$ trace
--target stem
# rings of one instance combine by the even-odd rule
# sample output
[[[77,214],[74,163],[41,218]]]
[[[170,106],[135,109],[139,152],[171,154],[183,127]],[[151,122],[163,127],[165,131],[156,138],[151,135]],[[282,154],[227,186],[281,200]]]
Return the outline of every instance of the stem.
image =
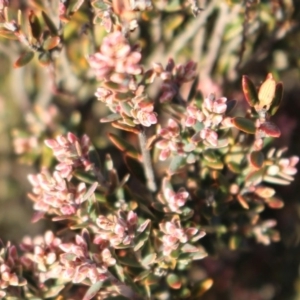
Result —
[[[147,186],[151,192],[155,192],[157,189],[157,187],[155,181],[154,171],[152,166],[150,153],[146,146],[147,142],[146,136],[144,130],[138,134],[139,142],[142,154],[143,160],[143,165],[144,171],[146,176]]]

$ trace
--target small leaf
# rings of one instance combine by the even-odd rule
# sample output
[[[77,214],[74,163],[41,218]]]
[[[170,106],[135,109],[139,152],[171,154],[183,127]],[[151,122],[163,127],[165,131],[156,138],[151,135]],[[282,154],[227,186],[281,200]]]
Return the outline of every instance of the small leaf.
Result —
[[[213,280],[209,278],[204,280],[203,280],[195,284],[194,285],[192,292],[192,299],[194,300],[198,299],[207,291],[211,288],[213,284]]]
[[[235,235],[233,236],[231,236],[229,242],[229,246],[230,250],[237,250],[238,248],[241,243],[241,238],[239,236]]]
[[[114,114],[111,114],[107,116],[100,119],[101,124],[102,123],[106,123],[115,121],[121,119],[121,118],[120,114],[116,113],[112,113]]]
[[[94,182],[90,187],[83,197],[82,200],[82,202],[88,199],[93,195],[95,191],[98,186],[98,182]]]
[[[92,299],[96,294],[97,296],[97,294],[101,288],[104,282],[105,281],[98,281],[92,285],[87,291],[84,296],[82,300],[88,300]]]
[[[277,138],[278,136],[279,138],[281,134],[280,130],[274,123],[270,122],[264,122],[264,123],[260,125],[259,129],[264,132],[267,136]]]
[[[284,206],[284,202],[281,200],[275,197],[271,197],[273,198],[266,199],[265,201],[270,208],[275,209],[280,209]]]
[[[126,257],[118,257],[118,262],[122,265],[128,266],[136,268],[141,268],[141,264],[134,258]]]
[[[246,181],[248,185],[249,184],[257,185],[261,183],[263,179],[263,175],[264,169],[262,168],[258,170],[256,170],[252,172],[246,176],[245,183]]]
[[[265,110],[269,110],[270,107],[274,98],[275,94],[276,87],[276,83],[271,73],[269,73],[266,79],[262,84],[260,87],[258,94],[259,103],[255,105],[255,110],[258,111]]]
[[[156,253],[152,253],[150,254],[149,254],[145,257],[143,258],[141,262],[143,266],[146,266],[144,267],[149,268],[149,265],[153,264],[153,262],[154,264],[157,256]]]
[[[134,97],[132,92],[130,91],[125,93],[117,92],[115,93],[114,98],[116,100],[121,101],[125,101],[130,99]]]
[[[128,117],[132,117],[131,110],[132,112],[132,106],[130,106],[127,102],[121,101],[123,102],[119,102],[120,106],[122,110],[122,115],[124,115],[124,118]],[[116,97],[115,100],[117,100]]]
[[[82,4],[83,4],[84,0],[73,0],[69,1],[67,13],[69,14],[73,14],[74,13],[79,9]]]
[[[20,56],[16,62],[14,64],[14,68],[22,67],[23,66],[27,64],[32,60],[34,56],[34,52],[30,51],[28,51],[26,52]]]
[[[245,97],[249,105],[252,107],[253,107],[260,102],[259,101],[256,89],[254,85],[248,76],[244,75],[242,78],[242,87],[244,94]]]
[[[280,106],[282,100],[283,94],[283,85],[281,82],[276,84],[275,95],[269,110],[270,115],[273,116],[277,111]]]
[[[180,289],[182,285],[182,283],[180,279],[176,274],[172,273],[168,275],[166,280],[169,286],[173,289]]]
[[[138,159],[139,159],[140,155],[139,153],[133,146],[123,139],[114,134],[110,133],[108,136],[110,140],[119,150],[123,152],[127,155],[133,158]]]
[[[51,57],[49,52],[42,52],[44,53],[39,54],[38,58],[39,62],[42,66],[48,66],[51,62]]]
[[[262,177],[265,182],[273,183],[271,184],[285,185],[289,185],[291,181],[280,178],[266,175]]]
[[[250,158],[250,162],[253,167],[257,169],[259,169],[263,166],[264,162],[264,156],[262,152],[260,151],[253,151],[252,153],[251,151]]]
[[[173,157],[169,166],[169,172],[170,174],[174,174],[182,165],[184,161],[184,158],[183,157],[178,155],[178,156]]]
[[[255,124],[252,120],[241,117],[234,117],[236,118],[232,118],[232,123],[235,127],[244,132],[251,134],[255,134],[256,130]]]
[[[146,270],[142,272],[134,278],[134,282],[140,281],[148,277],[152,272],[151,270]]]
[[[29,14],[28,18],[31,30],[32,35],[36,40],[40,40],[39,39],[41,35],[41,26],[39,21],[37,17],[33,11],[31,10],[29,13]]]
[[[65,286],[63,285],[57,285],[59,286],[54,286],[49,288],[49,289],[44,295],[45,298],[51,298],[57,296],[60,292],[61,291],[63,290]]]
[[[131,132],[137,134],[141,133],[140,132],[140,129],[136,128],[137,127],[128,126],[128,125],[117,122],[113,122],[112,125],[113,127],[126,131]]]
[[[0,36],[4,38],[15,40],[19,39],[18,38],[13,32],[5,29],[0,29]]]
[[[212,161],[203,160],[205,161],[205,165],[209,167],[210,168],[217,170],[222,170],[224,168],[224,164],[220,161],[210,162]]]
[[[50,50],[58,46],[61,40],[59,36],[49,36],[45,41],[44,39],[43,48],[46,50]]]
[[[275,193],[275,190],[272,188],[264,186],[258,186],[255,190],[255,194],[256,194],[260,197],[265,199],[273,197]]]
[[[156,75],[153,69],[150,69],[148,70],[144,73],[140,83],[141,85],[143,84],[148,85],[152,83],[153,83],[154,79],[155,79]]]
[[[55,25],[49,16],[43,11],[42,12],[42,16],[52,36],[58,36],[58,31]]]
[[[232,162],[228,162],[227,165],[228,169],[232,172],[237,174],[241,173],[242,169],[240,165],[241,164],[239,164],[235,162],[231,161]]]
[[[249,209],[249,205],[246,200],[243,196],[239,194],[238,196],[237,194],[237,199],[241,206],[245,209]]]

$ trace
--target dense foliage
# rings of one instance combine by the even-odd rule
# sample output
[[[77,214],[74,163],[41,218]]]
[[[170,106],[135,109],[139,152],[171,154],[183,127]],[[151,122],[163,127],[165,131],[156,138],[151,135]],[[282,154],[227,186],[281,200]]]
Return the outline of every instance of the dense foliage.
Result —
[[[20,183],[10,183],[14,187],[3,198],[25,198],[21,190],[31,190],[27,195],[33,205],[32,230],[26,237],[25,217],[19,218],[20,225],[9,223],[1,227],[6,228],[0,243],[0,299],[278,299],[297,299],[297,257],[288,246],[286,230],[299,226],[297,207],[298,188],[292,184],[297,174],[299,142],[291,143],[293,129],[297,128],[297,105],[286,96],[293,98],[299,79],[299,57],[294,52],[297,48],[300,7],[291,1],[253,1],[133,0],[9,1],[1,0],[0,5],[0,50],[5,68],[1,72],[5,128],[9,129],[13,147],[6,150],[18,156],[18,165],[11,168],[23,182],[28,179],[30,187]],[[298,237],[291,242],[297,244]],[[292,259],[285,265],[287,257]]]

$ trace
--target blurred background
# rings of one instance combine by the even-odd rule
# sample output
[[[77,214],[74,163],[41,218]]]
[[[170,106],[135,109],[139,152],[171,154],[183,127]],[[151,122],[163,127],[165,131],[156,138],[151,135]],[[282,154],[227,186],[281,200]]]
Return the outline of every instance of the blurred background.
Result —
[[[49,151],[43,145],[43,140],[70,131],[80,134],[87,133],[100,152],[115,152],[104,134],[115,129],[99,123],[100,117],[105,115],[106,108],[94,98],[97,83],[88,67],[86,57],[96,51],[106,33],[100,24],[101,12],[91,9],[90,1],[86,1],[79,11],[63,26],[64,47],[55,54],[57,58],[53,66],[44,63],[36,57],[22,68],[14,68],[14,64],[23,52],[27,49],[25,45],[0,31],[0,232],[0,237],[5,241],[19,242],[25,234],[34,235],[42,232],[50,225],[42,222],[31,224],[32,204],[26,194],[31,191],[26,175],[37,172],[43,166],[50,166]],[[284,97],[282,106],[273,118],[283,134],[273,142],[277,148],[286,147],[289,155],[300,155],[300,0],[294,0],[239,0],[198,0],[198,6],[204,9],[195,18],[192,14],[189,1],[153,1],[156,11],[154,18],[150,12],[138,13],[139,27],[131,35],[132,42],[139,44],[142,49],[146,69],[153,62],[159,62],[165,65],[171,56],[178,63],[192,59],[198,63],[199,77],[199,88],[204,95],[213,92],[218,95],[239,101],[238,110],[246,107],[241,88],[241,76],[246,73],[258,86],[270,71],[276,80],[284,83]],[[214,279],[214,286],[204,294],[203,299],[265,300],[270,299],[300,299],[300,173],[291,185],[275,188],[286,204],[281,210],[265,210],[265,217],[277,219],[277,227],[281,235],[281,241],[268,246],[259,245],[254,242],[246,249],[233,251],[221,244],[219,252],[195,264],[191,271],[205,277],[202,273]],[[9,16],[16,19],[18,8],[22,13],[25,35],[29,32],[27,17],[33,9],[39,19],[43,8],[56,23],[59,1],[0,1],[9,3]],[[182,89],[183,96],[189,88]]]

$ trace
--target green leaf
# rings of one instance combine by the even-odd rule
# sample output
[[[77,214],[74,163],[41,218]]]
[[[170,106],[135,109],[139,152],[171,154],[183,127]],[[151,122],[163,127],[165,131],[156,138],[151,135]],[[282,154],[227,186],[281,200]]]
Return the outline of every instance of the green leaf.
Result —
[[[92,0],[92,5],[93,7],[102,11],[106,10],[109,6],[105,3],[104,4],[103,0],[94,0],[93,2]]]
[[[152,253],[150,254],[149,254],[145,257],[143,258],[141,262],[143,266],[146,266],[144,267],[148,268],[148,266],[154,263],[155,263],[156,257],[157,257],[156,253]]]
[[[39,39],[41,35],[41,26],[39,21],[37,17],[33,11],[31,10],[29,13],[29,14],[28,18],[31,30],[32,35],[36,40],[40,40]]]
[[[144,73],[142,78],[140,82],[140,85],[148,85],[152,83],[153,83],[153,82],[155,78],[155,74],[153,69],[150,69],[148,70]]]
[[[111,114],[107,116],[100,119],[101,124],[102,123],[106,123],[115,121],[121,119],[121,118],[120,114],[116,113],[112,113],[114,114]]]
[[[125,140],[114,134],[110,133],[108,136],[111,142],[121,151],[132,158],[139,159],[140,155],[138,151],[130,144]]]
[[[263,166],[264,160],[264,156],[262,152],[260,151],[253,151],[252,153],[251,151],[250,157],[250,161],[251,165],[257,169],[259,169]]]
[[[169,172],[170,174],[174,174],[182,165],[184,161],[184,158],[183,157],[178,155],[178,156],[173,157],[170,163],[169,168]]]
[[[245,183],[246,181],[248,185],[249,184],[257,185],[262,182],[263,178],[263,175],[264,169],[259,169],[259,170],[251,172],[251,173],[246,176]]]
[[[57,296],[60,292],[61,291],[63,290],[65,286],[63,285],[57,285],[59,286],[54,286],[49,288],[49,290],[45,293],[44,297],[47,298],[51,298]]]
[[[50,36],[44,40],[43,44],[43,48],[46,50],[50,50],[58,46],[61,40],[59,36]]]
[[[182,284],[181,280],[179,276],[173,273],[170,274],[169,273],[166,280],[169,286],[173,289],[180,289],[182,285]]]
[[[135,245],[133,249],[135,251],[139,250],[145,243],[148,240],[150,232],[151,227],[151,223],[150,220],[146,220],[142,225],[141,224],[137,230],[137,232],[141,232],[140,234],[136,236],[134,241],[135,243]],[[146,228],[144,228],[145,226],[146,224]]]
[[[248,76],[244,75],[242,78],[242,87],[244,94],[245,97],[249,105],[252,107],[259,103],[258,94],[256,89],[254,85]]]
[[[271,116],[275,114],[280,106],[282,100],[283,94],[283,85],[281,82],[276,84],[275,95],[269,110],[269,112]]]
[[[48,66],[51,62],[51,57],[49,52],[47,51],[48,52],[44,52],[40,54],[39,54],[38,58],[39,62],[42,66]]]
[[[134,282],[140,281],[148,277],[152,272],[151,270],[146,270],[142,272],[134,278]]]
[[[32,60],[34,56],[34,52],[32,51],[28,51],[24,53],[23,53],[14,64],[14,68],[22,67],[23,66],[27,64]]]
[[[232,118],[232,124],[238,129],[244,132],[251,134],[255,134],[256,130],[255,124],[252,120],[241,117],[234,117],[236,118]]]
[[[137,268],[141,268],[141,264],[134,258],[126,257],[118,257],[118,262],[122,265],[124,265]]]
[[[68,15],[71,14],[75,13],[80,7],[83,4],[84,0],[71,0],[68,5],[67,12]]]
[[[102,286],[104,282],[105,281],[98,281],[92,285],[87,291],[84,296],[82,300],[89,300],[91,299],[98,293]]]
[[[54,36],[58,36],[58,31],[55,25],[49,16],[43,11],[42,12],[42,16],[51,34],[52,35]]]
[[[231,161],[227,163],[227,166],[230,171],[237,174],[241,173],[242,169],[240,165],[241,164],[239,164],[235,162]]]

